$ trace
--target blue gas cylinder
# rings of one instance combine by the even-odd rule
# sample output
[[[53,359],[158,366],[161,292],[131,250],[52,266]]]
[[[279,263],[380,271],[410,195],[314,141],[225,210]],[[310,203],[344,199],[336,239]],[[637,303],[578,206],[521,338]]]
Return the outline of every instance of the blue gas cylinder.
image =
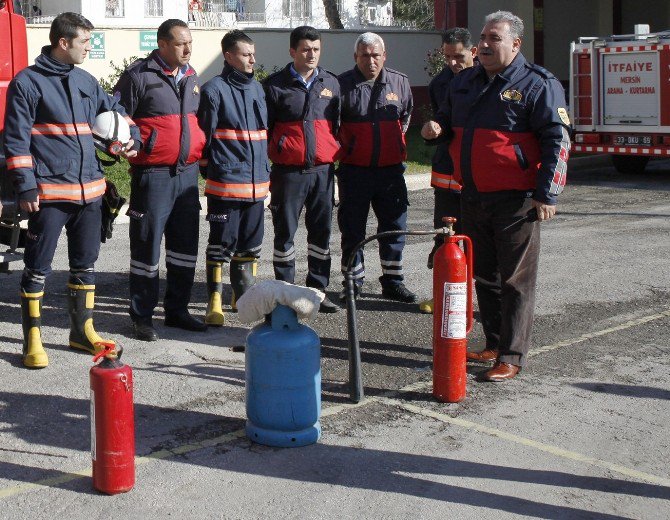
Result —
[[[271,314],[271,320],[255,327],[247,337],[245,354],[246,396],[246,409],[247,413],[246,434],[252,441],[269,446],[284,447],[303,446],[314,443],[320,438],[321,431],[319,421],[321,406],[320,339],[310,327],[300,324],[294,311],[287,306],[278,305]]]

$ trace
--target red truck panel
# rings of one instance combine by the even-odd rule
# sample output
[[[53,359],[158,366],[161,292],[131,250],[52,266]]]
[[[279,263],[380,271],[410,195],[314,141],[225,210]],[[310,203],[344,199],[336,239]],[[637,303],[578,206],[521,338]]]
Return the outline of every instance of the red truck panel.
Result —
[[[2,131],[4,124],[4,118],[6,102],[6,94],[9,81],[22,69],[28,65],[28,51],[25,19],[21,16],[14,13],[12,2],[10,1],[5,3],[4,7],[0,8],[0,131]]]

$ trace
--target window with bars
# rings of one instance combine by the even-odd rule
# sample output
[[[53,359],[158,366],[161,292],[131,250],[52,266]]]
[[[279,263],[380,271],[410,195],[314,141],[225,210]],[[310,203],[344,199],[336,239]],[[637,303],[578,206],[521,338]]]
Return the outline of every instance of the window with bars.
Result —
[[[105,18],[111,18],[124,17],[124,0],[105,0]]]
[[[144,0],[144,11],[146,17],[163,17],[163,0]]]
[[[283,0],[282,6],[283,14],[285,17],[293,19],[309,19],[312,15],[312,7],[311,0]]]

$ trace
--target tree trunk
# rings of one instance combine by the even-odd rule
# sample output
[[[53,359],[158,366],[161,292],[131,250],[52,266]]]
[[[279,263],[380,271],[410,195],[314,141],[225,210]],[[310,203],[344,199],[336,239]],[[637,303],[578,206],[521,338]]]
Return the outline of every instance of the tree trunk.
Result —
[[[325,10],[325,14],[329,24],[330,29],[344,29],[337,7],[337,0],[323,0]]]

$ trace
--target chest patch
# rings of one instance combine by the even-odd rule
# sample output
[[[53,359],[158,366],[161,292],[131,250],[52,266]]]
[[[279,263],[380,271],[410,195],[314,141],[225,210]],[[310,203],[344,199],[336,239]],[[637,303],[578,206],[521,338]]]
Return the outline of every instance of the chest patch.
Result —
[[[399,101],[399,99],[398,95],[392,92],[391,92],[386,95],[386,100],[391,101]]]
[[[326,88],[325,88],[321,91],[320,96],[321,97],[325,97],[332,98],[333,96],[333,95],[332,91]]]
[[[514,90],[509,89],[504,91],[501,95],[502,100],[517,102],[521,101],[522,97],[522,95],[520,91]]]

